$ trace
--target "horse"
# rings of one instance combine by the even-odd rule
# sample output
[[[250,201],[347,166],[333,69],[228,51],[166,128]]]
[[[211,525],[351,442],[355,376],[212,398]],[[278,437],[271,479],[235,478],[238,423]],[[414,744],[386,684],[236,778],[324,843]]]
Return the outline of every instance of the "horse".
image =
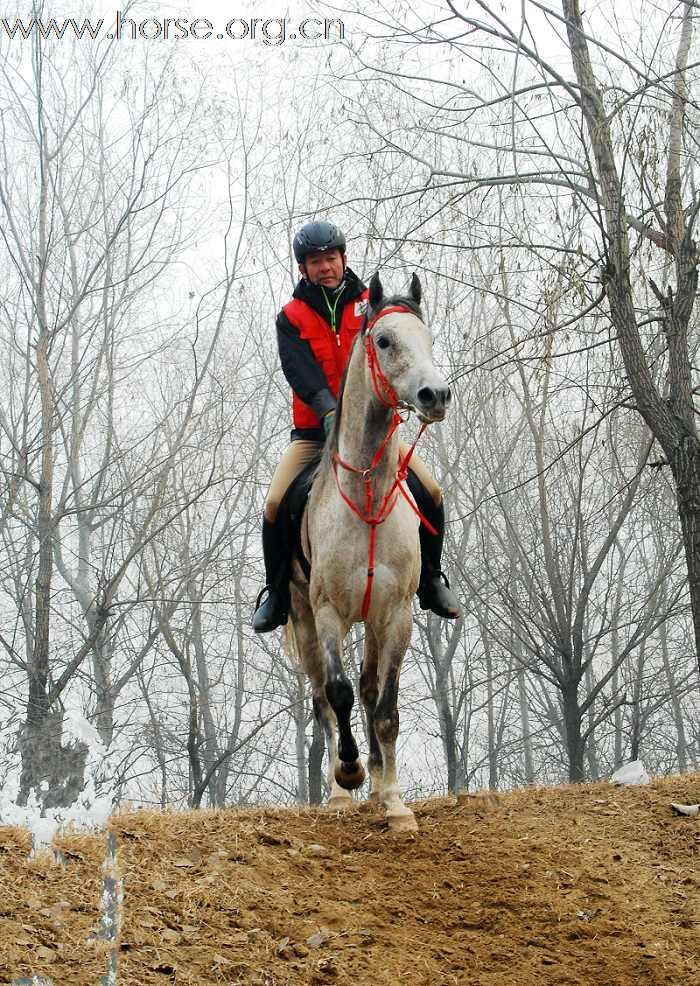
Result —
[[[311,681],[314,712],[325,732],[329,763],[330,808],[343,809],[352,804],[352,791],[362,785],[365,775],[351,727],[353,688],[342,665],[343,642],[352,625],[364,621],[365,639],[359,693],[366,713],[369,742],[370,801],[382,802],[391,831],[416,831],[414,812],[403,802],[397,777],[396,745],[399,729],[397,701],[401,667],[412,633],[412,603],[420,574],[419,511],[403,485],[413,448],[401,458],[398,433],[402,410],[415,412],[424,427],[444,418],[451,398],[449,386],[433,363],[431,339],[422,314],[420,280],[413,274],[409,296],[385,297],[378,272],[370,281],[368,306],[341,384],[333,427],[314,478],[302,521],[301,546],[311,566],[308,580],[298,559],[293,564],[290,585],[290,613],[285,635],[286,645]]]

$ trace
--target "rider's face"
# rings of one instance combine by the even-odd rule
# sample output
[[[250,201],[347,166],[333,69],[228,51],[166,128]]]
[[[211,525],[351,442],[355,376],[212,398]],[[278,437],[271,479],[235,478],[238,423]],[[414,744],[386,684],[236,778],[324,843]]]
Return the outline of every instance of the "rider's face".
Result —
[[[344,256],[338,248],[325,251],[307,254],[304,263],[299,265],[300,273],[312,283],[333,289],[339,286],[343,278],[344,270]]]

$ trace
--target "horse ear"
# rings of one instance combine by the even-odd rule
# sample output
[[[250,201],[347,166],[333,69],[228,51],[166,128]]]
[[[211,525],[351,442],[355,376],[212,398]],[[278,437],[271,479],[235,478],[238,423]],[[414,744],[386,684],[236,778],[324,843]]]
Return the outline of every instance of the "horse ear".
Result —
[[[420,281],[416,273],[414,272],[411,279],[410,290],[411,296],[418,306],[420,305],[422,296],[422,289]]]
[[[369,289],[369,303],[371,308],[376,311],[381,305],[383,298],[383,287],[380,280],[378,272],[375,272],[370,280]]]

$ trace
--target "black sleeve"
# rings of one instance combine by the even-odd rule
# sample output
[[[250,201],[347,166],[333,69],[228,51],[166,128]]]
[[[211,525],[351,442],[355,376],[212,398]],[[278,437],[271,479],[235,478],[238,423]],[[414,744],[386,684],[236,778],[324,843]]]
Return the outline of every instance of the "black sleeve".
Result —
[[[336,407],[336,400],[329,388],[324,372],[319,365],[307,340],[301,338],[297,329],[283,312],[279,312],[276,322],[278,345],[282,370],[293,391],[305,403],[321,418]]]

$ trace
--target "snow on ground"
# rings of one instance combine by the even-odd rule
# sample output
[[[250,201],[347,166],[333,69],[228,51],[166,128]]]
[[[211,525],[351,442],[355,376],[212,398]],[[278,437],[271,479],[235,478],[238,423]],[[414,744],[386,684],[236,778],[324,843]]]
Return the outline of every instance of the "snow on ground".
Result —
[[[100,829],[104,826],[112,811],[115,802],[110,756],[92,725],[80,713],[66,713],[62,740],[64,744],[78,741],[86,744],[89,750],[86,765],[86,784],[77,801],[71,806],[43,810],[36,792],[31,790],[26,806],[17,804],[20,781],[20,760],[16,745],[8,742],[8,728],[0,728],[0,749],[5,751],[0,794],[0,824],[27,828],[31,833],[35,852],[50,846],[57,830],[67,827],[80,830]],[[16,724],[12,724],[12,732],[16,734]]]

